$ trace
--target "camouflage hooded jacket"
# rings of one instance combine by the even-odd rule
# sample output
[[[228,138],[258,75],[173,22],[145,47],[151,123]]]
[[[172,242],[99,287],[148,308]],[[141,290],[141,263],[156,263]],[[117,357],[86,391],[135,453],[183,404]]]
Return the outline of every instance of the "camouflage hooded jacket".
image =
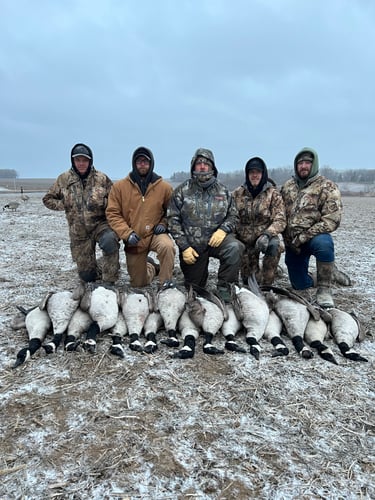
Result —
[[[199,252],[203,251],[207,248],[208,242],[213,232],[220,228],[228,233],[234,232],[238,219],[238,214],[231,195],[227,188],[217,180],[205,190],[196,179],[192,178],[187,180],[175,189],[168,210],[168,228],[180,250],[182,251],[191,246]]]
[[[109,192],[113,182],[103,173],[98,171],[92,166],[90,172],[83,182],[78,174],[72,169],[61,174],[50,188],[42,200],[45,206],[52,210],[65,211],[69,227],[70,236],[89,236],[94,231],[101,231],[100,225],[103,229],[108,228],[105,213]]]
[[[237,236],[239,240],[248,245],[252,245],[260,235],[266,232],[271,236],[276,236],[282,233],[286,226],[286,220],[284,202],[277,188],[268,181],[260,192],[254,199],[245,184],[239,187],[233,192],[233,198],[239,214],[239,222],[236,229]]]
[[[342,211],[342,205],[341,194],[337,185],[330,180],[319,174],[319,162],[317,153],[312,148],[303,148],[296,156],[294,163],[295,176],[283,185],[281,192],[285,205],[287,220],[287,225],[283,235],[286,245],[290,245],[293,240],[298,237],[300,243],[305,243],[318,234],[326,233],[330,233],[336,230],[340,226]],[[304,152],[313,154],[313,162],[311,171],[309,177],[305,180],[300,179],[297,174],[297,158]]]

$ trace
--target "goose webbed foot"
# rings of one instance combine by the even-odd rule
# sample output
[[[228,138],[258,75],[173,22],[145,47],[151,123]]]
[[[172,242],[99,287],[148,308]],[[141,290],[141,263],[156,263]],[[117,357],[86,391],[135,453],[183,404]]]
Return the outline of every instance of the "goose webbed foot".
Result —
[[[246,353],[246,349],[243,348],[238,345],[235,341],[231,340],[227,341],[226,340],[225,347],[228,351],[243,353]]]

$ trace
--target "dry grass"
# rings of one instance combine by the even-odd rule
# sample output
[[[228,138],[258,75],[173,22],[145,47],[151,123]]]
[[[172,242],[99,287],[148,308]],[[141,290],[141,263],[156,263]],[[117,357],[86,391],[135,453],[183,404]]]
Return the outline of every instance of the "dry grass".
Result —
[[[374,264],[373,229],[375,201],[349,198],[344,200],[346,208],[343,225],[335,235],[339,265],[345,265],[356,282],[355,287],[334,289],[337,305],[346,310],[356,309],[368,333],[365,342],[355,347],[370,363],[354,363],[341,357],[337,348],[329,342],[340,364],[336,367],[316,356],[311,360],[300,359],[287,338],[290,355],[284,358],[271,358],[272,346],[264,341],[259,362],[248,354],[226,352],[223,356],[211,357],[203,354],[200,338],[195,358],[188,360],[171,359],[172,350],[162,345],[154,355],[143,355],[127,350],[123,361],[109,354],[110,339],[104,335],[99,339],[97,354],[59,352],[48,357],[40,350],[30,362],[15,370],[11,370],[17,351],[26,344],[26,331],[12,331],[10,325],[18,304],[30,306],[38,302],[47,290],[73,288],[76,272],[71,261],[64,215],[50,212],[40,204],[40,195],[36,194],[16,212],[0,214],[2,268],[0,272],[1,327],[0,350],[1,419],[0,424],[0,499],[7,499],[247,499],[251,498],[294,499],[355,499],[375,497],[374,476],[374,344],[372,334],[374,315]],[[120,283],[126,284],[127,278],[124,270]],[[223,346],[224,340],[218,336],[217,345]],[[238,341],[245,346],[244,337]]]

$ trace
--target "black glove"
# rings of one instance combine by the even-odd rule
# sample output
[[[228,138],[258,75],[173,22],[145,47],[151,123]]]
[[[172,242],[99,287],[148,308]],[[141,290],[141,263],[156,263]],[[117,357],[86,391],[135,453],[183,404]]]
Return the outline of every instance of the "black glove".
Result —
[[[138,242],[140,241],[140,237],[134,232],[132,232],[128,238],[126,243],[127,243],[128,246],[137,246]]]
[[[167,232],[167,231],[166,227],[162,224],[157,224],[154,228],[153,233],[157,235],[162,234]]]
[[[261,234],[257,239],[255,243],[255,249],[260,252],[265,253],[268,247],[269,241],[269,236],[266,234]]]

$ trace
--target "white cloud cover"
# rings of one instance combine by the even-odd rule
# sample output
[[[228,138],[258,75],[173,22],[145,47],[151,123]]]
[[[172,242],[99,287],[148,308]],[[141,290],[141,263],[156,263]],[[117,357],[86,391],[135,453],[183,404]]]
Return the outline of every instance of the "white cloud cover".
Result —
[[[85,142],[93,148],[96,167],[116,180],[129,172],[132,152],[139,144],[151,147],[156,159],[155,172],[167,177],[175,171],[188,170],[191,157],[198,146],[213,149],[219,170],[225,172],[242,169],[250,156],[262,156],[270,168],[291,165],[295,154],[301,147],[310,146],[318,151],[321,163],[336,169],[374,168],[372,131],[375,114],[373,91],[375,80],[375,4],[365,0],[309,0],[302,2],[291,0],[206,0],[154,1],[86,0],[54,1],[0,0],[0,168],[14,168],[21,177],[55,177],[70,166],[70,149],[77,142]]]

